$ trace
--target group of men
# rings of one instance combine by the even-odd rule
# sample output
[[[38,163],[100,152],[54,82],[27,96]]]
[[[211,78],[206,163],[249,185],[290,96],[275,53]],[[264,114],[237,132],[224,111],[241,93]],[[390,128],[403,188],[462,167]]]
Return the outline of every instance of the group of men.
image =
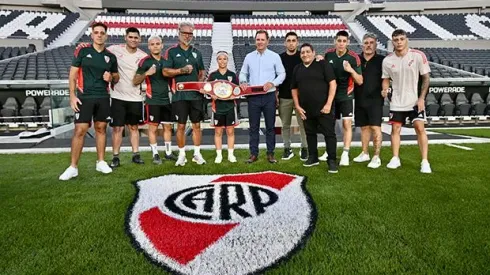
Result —
[[[296,33],[290,31],[285,37],[286,51],[278,56],[282,61],[278,61],[277,54],[267,49],[269,38],[266,31],[257,31],[256,36],[256,50],[246,56],[240,72],[240,82],[243,89],[250,85],[264,85],[264,91],[271,91],[269,95],[249,97],[250,135],[250,151],[249,164],[258,159],[258,130],[261,111],[264,116],[266,129],[267,157],[270,163],[274,163],[275,136],[274,132],[275,116],[274,102],[277,104],[282,125],[282,136],[284,144],[283,160],[290,160],[294,155],[291,149],[291,121],[294,108],[298,123],[301,139],[300,159],[305,161],[304,166],[308,167],[318,165],[320,160],[327,160],[329,173],[337,173],[335,121],[342,120],[344,146],[339,165],[348,167],[350,163],[349,151],[352,140],[352,122],[355,114],[356,126],[361,128],[362,153],[354,158],[354,162],[369,162],[368,167],[374,169],[381,166],[380,152],[382,141],[382,133],[381,129],[384,98],[389,97],[390,102],[390,118],[389,122],[392,126],[391,139],[393,156],[386,168],[395,169],[401,166],[399,155],[401,127],[409,120],[413,125],[417,134],[422,159],[420,172],[425,173],[432,173],[428,158],[428,141],[424,126],[426,121],[425,110],[425,98],[428,92],[430,68],[425,53],[409,48],[407,34],[402,30],[395,30],[392,36],[394,51],[386,57],[377,53],[377,36],[369,32],[363,37],[362,46],[363,52],[359,55],[348,49],[350,43],[349,34],[345,31],[339,31],[335,37],[335,47],[327,50],[324,56],[316,54],[314,47],[306,42],[299,47],[299,39]],[[319,158],[317,147],[317,133],[324,134],[327,149],[323,156]],[[373,136],[374,155],[371,160],[368,147]],[[423,81],[419,94],[418,90],[419,77]]]
[[[359,162],[369,161],[368,143],[373,132],[375,153],[368,166],[375,169],[381,165],[379,154],[381,143],[381,122],[383,98],[387,96],[392,82],[390,122],[392,126],[392,139],[393,157],[387,167],[395,169],[401,165],[399,154],[401,125],[409,118],[416,130],[423,160],[420,172],[431,173],[427,157],[427,138],[424,128],[424,98],[428,91],[429,67],[424,53],[408,48],[408,40],[404,31],[398,30],[393,33],[394,52],[385,58],[376,53],[376,35],[366,34],[363,39],[363,52],[360,56],[348,49],[349,37],[348,32],[340,31],[335,38],[335,48],[328,50],[325,56],[317,56],[312,45],[307,43],[298,48],[299,39],[295,32],[288,33],[285,38],[286,51],[280,55],[268,49],[269,36],[266,30],[256,32],[256,50],[246,56],[238,78],[240,88],[245,90],[249,86],[262,86],[265,94],[248,96],[250,158],[246,162],[252,163],[258,160],[260,119],[263,113],[266,129],[267,160],[271,163],[277,162],[274,155],[276,107],[282,122],[282,135],[284,142],[283,160],[291,159],[294,155],[291,149],[291,122],[294,107],[301,134],[300,158],[307,167],[319,164],[317,145],[317,132],[325,136],[327,151],[323,157],[327,160],[329,172],[337,173],[335,123],[336,119],[343,119],[344,146],[339,165],[349,166],[349,149],[352,138],[352,119],[356,113],[356,125],[361,127],[363,151],[354,161]],[[92,45],[80,45],[76,50],[70,71],[70,104],[75,113],[75,127],[71,150],[71,164],[58,179],[65,180],[78,176],[78,163],[84,142],[84,137],[93,120],[95,129],[97,155],[96,170],[107,174],[120,165],[119,153],[124,125],[129,126],[133,154],[132,163],[144,164],[139,154],[139,134],[138,125],[144,122],[148,123],[149,141],[153,156],[153,163],[161,164],[162,160],[157,149],[157,133],[159,124],[163,124],[163,136],[165,144],[165,159],[174,160],[176,166],[184,166],[187,162],[185,150],[185,128],[188,118],[192,123],[194,150],[192,161],[200,165],[206,163],[200,152],[201,134],[200,122],[203,118],[203,91],[176,91],[176,82],[206,81],[205,71],[201,53],[191,45],[194,28],[192,23],[184,22],[179,24],[179,43],[168,49],[162,56],[163,42],[159,36],[153,36],[148,39],[149,56],[138,48],[141,38],[137,28],[127,28],[126,33],[126,44],[104,47],[107,36],[107,26],[102,23],[95,23],[92,27]],[[234,108],[235,117],[218,111],[217,116],[230,137],[229,126],[234,126],[237,108],[223,102],[221,106],[231,114]],[[220,66],[214,79],[236,78],[235,74],[227,69],[227,52],[220,52],[218,59]],[[104,161],[106,144],[106,131],[109,120],[113,128],[112,135],[113,157],[110,165]],[[172,154],[171,145],[172,125],[177,122],[176,140],[179,152],[177,158]],[[423,81],[420,96],[416,93],[419,74]],[[216,132],[220,139],[219,152],[215,162],[221,162],[221,135]],[[236,162],[233,151],[229,149],[229,161]],[[146,95],[142,95],[140,85],[146,82]],[[353,101],[355,96],[355,113]]]
[[[176,82],[197,81],[205,81],[205,71],[201,53],[191,45],[194,28],[192,23],[184,22],[179,25],[179,43],[162,54],[163,42],[160,36],[151,36],[148,40],[149,55],[138,48],[141,41],[140,32],[135,28],[127,28],[125,37],[126,43],[121,45],[114,45],[106,48],[105,43],[107,39],[107,26],[102,23],[93,23],[91,37],[94,43],[80,45],[75,52],[69,76],[70,104],[75,113],[75,128],[71,148],[71,165],[60,175],[59,180],[68,180],[78,175],[78,163],[84,143],[84,138],[93,121],[95,130],[97,155],[96,170],[105,174],[111,173],[113,168],[120,166],[119,152],[121,145],[124,126],[128,126],[130,130],[130,139],[133,153],[132,162],[138,164],[144,163],[139,154],[139,124],[148,123],[148,134],[153,156],[153,163],[161,164],[162,160],[157,149],[157,134],[159,125],[163,124],[163,136],[165,144],[165,159],[176,161],[176,165],[184,166],[187,161],[185,154],[185,127],[188,118],[192,121],[194,148],[193,161],[199,164],[206,163],[200,152],[201,133],[200,122],[203,117],[202,95],[198,92],[176,92],[170,100],[169,91]],[[112,135],[113,157],[110,165],[105,162],[106,138],[107,123],[113,127]],[[171,147],[172,124],[177,122],[176,140],[180,152],[177,157],[172,154]],[[140,85],[146,82],[146,94],[142,96]]]

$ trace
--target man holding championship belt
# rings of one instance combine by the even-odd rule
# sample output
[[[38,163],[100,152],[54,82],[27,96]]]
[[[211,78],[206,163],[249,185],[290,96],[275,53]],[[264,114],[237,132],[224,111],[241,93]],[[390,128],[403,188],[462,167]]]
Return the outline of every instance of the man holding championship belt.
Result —
[[[167,66],[163,68],[163,75],[172,79],[172,89],[175,93],[172,98],[172,108],[174,116],[177,121],[178,125],[176,137],[179,150],[179,155],[175,165],[178,166],[184,166],[187,161],[185,153],[185,128],[188,118],[191,120],[193,133],[194,151],[193,161],[200,165],[207,163],[203,158],[200,152],[200,146],[202,133],[201,132],[200,122],[203,117],[203,95],[199,93],[199,89],[189,92],[176,91],[175,83],[180,82],[204,81],[205,73],[202,55],[197,49],[190,45],[193,37],[194,25],[189,22],[181,22],[178,27],[179,33],[179,44],[167,50],[165,56]]]
[[[280,57],[277,53],[267,49],[269,38],[267,31],[263,30],[258,30],[255,35],[256,45],[256,50],[250,53],[245,58],[240,73],[240,86],[243,90],[247,90],[248,85],[258,85],[263,86],[263,90],[268,93],[251,97],[248,100],[248,107],[250,128],[249,131],[250,141],[249,139],[250,156],[247,162],[252,163],[258,160],[259,148],[259,137],[260,119],[262,112],[264,115],[266,130],[267,160],[271,163],[275,163],[278,161],[274,158],[275,140],[275,133],[274,129],[276,116],[276,89],[285,79],[286,73]]]

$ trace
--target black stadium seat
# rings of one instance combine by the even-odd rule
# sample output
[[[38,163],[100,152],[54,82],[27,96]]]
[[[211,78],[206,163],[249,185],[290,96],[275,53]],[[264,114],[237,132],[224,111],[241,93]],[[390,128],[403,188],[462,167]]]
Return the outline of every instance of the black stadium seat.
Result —
[[[15,117],[19,115],[19,104],[15,98],[13,97],[9,97],[5,102],[2,107],[3,107],[0,111],[3,117]],[[8,119],[4,119],[4,122],[17,122],[17,118],[10,118]]]
[[[42,117],[42,121],[45,122],[49,121],[49,117],[47,117],[49,115],[49,111],[51,108],[51,98],[49,97],[44,97],[39,109],[39,113]],[[45,115],[46,117],[44,117]]]
[[[449,94],[443,94],[441,97],[440,102],[440,106],[442,107],[441,111],[441,115],[444,116],[453,116],[454,111],[455,107],[454,101],[451,98]]]
[[[239,110],[240,115],[240,119],[247,119],[249,118],[248,109],[248,102],[244,101],[240,102],[239,106],[240,112]]]
[[[469,104],[467,99],[464,93],[459,93],[461,94],[458,94],[455,101],[456,109],[455,114],[457,115],[464,116],[468,116],[470,111],[471,105]]]
[[[22,105],[22,109],[20,111],[21,116],[37,116],[38,114],[38,105],[34,98],[30,96],[31,97],[27,97]],[[37,120],[37,118],[26,118],[22,120],[25,122],[36,122]]]
[[[431,93],[427,95],[426,102],[426,108],[427,116],[438,116],[440,107],[434,94]]]
[[[481,94],[475,93],[471,96],[471,115],[477,115],[479,116],[484,115],[486,105],[480,95]]]

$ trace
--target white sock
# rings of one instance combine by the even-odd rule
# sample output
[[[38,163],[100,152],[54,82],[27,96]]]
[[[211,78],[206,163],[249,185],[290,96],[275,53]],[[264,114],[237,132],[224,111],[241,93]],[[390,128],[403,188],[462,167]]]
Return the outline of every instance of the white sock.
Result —
[[[234,154],[234,149],[228,149],[228,155],[230,156]]]
[[[179,156],[182,156],[180,155],[185,156],[185,146],[181,148],[179,148]]]
[[[152,152],[153,156],[157,154],[158,154],[157,143],[153,144],[150,144],[150,145]]]
[[[216,152],[217,156],[222,156],[222,150],[221,149],[217,149]]]
[[[200,146],[194,146],[194,155],[200,155]]]
[[[166,155],[170,155],[172,153],[171,148],[171,142],[165,142],[165,151]]]

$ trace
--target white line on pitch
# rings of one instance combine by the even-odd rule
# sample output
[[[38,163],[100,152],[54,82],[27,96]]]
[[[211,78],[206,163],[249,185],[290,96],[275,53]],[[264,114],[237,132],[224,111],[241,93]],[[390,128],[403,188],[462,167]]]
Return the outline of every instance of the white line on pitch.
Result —
[[[461,149],[470,151],[475,149],[468,147],[454,144],[450,143],[448,143],[444,145],[446,145],[452,147]]]

